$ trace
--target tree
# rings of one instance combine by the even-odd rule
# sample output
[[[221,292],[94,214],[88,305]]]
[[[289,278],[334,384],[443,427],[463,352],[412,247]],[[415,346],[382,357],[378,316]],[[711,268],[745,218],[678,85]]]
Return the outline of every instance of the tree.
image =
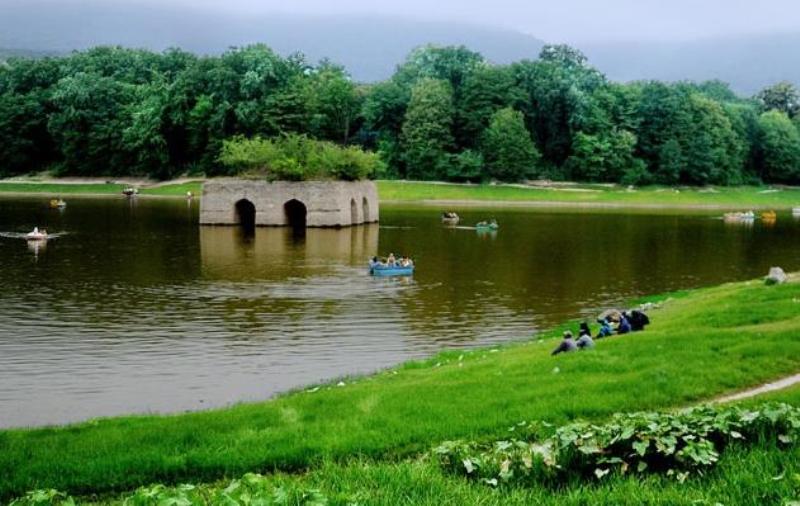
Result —
[[[0,176],[7,176],[40,170],[46,164],[52,161],[54,154],[52,141],[47,130],[47,117],[43,98],[37,93],[20,94],[6,93],[0,95]]]
[[[657,171],[654,178],[659,182],[665,184],[673,185],[679,183],[685,161],[681,146],[677,139],[673,138],[663,143],[659,149]]]
[[[448,165],[446,175],[447,179],[451,181],[463,182],[478,181],[482,179],[484,164],[483,156],[478,152],[471,150],[466,150],[456,155],[451,155],[451,159]]]
[[[758,150],[758,158],[761,178],[769,182],[797,183],[800,176],[800,134],[784,112],[776,110],[772,110],[762,114],[758,122],[760,133]]]
[[[421,79],[413,88],[402,131],[402,140],[406,170],[406,177],[412,179],[443,179],[447,172],[448,152],[453,148],[453,139],[451,130],[453,122],[452,88],[448,82],[431,78]]]
[[[639,174],[636,182],[644,178],[643,174],[644,162],[634,157],[634,150],[636,143],[636,138],[633,133],[623,130],[611,130],[598,135],[586,134],[580,131],[576,134],[572,155],[569,159],[567,164],[570,170],[570,176],[577,180],[619,182],[627,172]]]
[[[719,103],[698,94],[694,94],[689,97],[689,110],[691,114],[691,122],[683,146],[685,157],[685,171],[682,179],[689,184],[719,184],[724,185],[741,183],[746,153],[743,139],[734,130],[730,120]]]
[[[501,181],[519,181],[535,175],[540,155],[534,144],[526,127],[522,113],[509,108],[505,108],[496,112],[492,117],[491,121],[482,138],[482,152],[486,165],[488,176]]]
[[[781,111],[788,115],[790,118],[796,116],[800,111],[800,94],[795,86],[791,82],[784,81],[766,88],[757,94],[756,99],[761,105],[763,111],[776,110]]]
[[[166,142],[162,132],[165,122],[165,104],[167,99],[166,86],[162,85],[143,85],[137,91],[139,98],[137,102],[129,106],[130,123],[123,133],[123,146],[131,153],[136,162],[131,171],[138,174],[145,174],[160,179],[168,179],[174,176],[174,166],[170,165]]]
[[[475,70],[485,65],[483,56],[462,46],[443,46],[427,45],[416,48],[409,54],[404,63],[399,66],[393,79],[406,86],[412,86],[421,79],[430,78],[448,81],[454,93],[457,93],[467,76]]]
[[[125,112],[134,94],[134,86],[116,81],[112,78],[83,73],[79,73],[62,79],[54,89],[52,99],[55,110],[50,116],[48,130],[56,142],[62,156],[62,173],[79,175],[127,175],[132,164],[130,154],[123,142],[123,133],[129,124],[129,117]]]
[[[599,72],[586,64],[586,59],[580,52],[566,46],[545,46],[542,50],[539,61],[523,61],[511,65],[516,85],[524,94],[524,101],[519,108],[525,117],[526,125],[531,132],[546,161],[560,168],[571,153],[574,133],[581,129],[584,115],[591,107],[592,96],[596,90],[607,84],[605,77]]]
[[[308,100],[312,111],[312,131],[320,138],[332,140],[345,144],[349,142],[351,132],[361,110],[362,96],[350,78],[340,66],[326,65],[313,74],[309,88]]]
[[[521,104],[524,100],[524,96],[519,88],[515,86],[514,77],[509,67],[500,66],[480,68],[468,75],[462,87],[461,92],[456,102],[455,133],[457,144],[460,148],[474,148],[480,141],[480,137],[495,112],[500,109]]]

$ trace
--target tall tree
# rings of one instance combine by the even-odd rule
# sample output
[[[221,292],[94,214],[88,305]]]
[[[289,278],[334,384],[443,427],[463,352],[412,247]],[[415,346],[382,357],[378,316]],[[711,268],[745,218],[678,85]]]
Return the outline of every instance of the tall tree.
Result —
[[[510,108],[504,108],[494,114],[488,127],[483,134],[482,143],[482,153],[487,169],[487,176],[502,181],[519,181],[536,175],[540,155],[525,126],[523,114]]]
[[[760,130],[758,156],[760,174],[764,180],[770,182],[797,183],[800,178],[800,133],[783,111],[772,110],[762,114],[758,122]]]
[[[503,108],[517,106],[523,103],[524,96],[521,90],[515,86],[514,77],[509,67],[503,66],[478,68],[468,75],[456,100],[455,134],[457,145],[461,148],[475,148],[480,141],[481,134],[496,111]]]
[[[362,95],[343,68],[327,64],[314,72],[309,88],[309,101],[312,112],[313,131],[318,137],[338,142],[343,144],[347,144],[360,114],[362,102]]]
[[[453,111],[452,88],[447,81],[425,77],[413,87],[409,104],[402,130],[402,142],[406,167],[406,177],[413,179],[443,179],[447,172],[448,153],[453,147],[452,125],[453,121]]]
[[[623,130],[612,130],[597,134],[587,134],[580,132],[576,133],[573,149],[573,153],[566,164],[570,170],[569,174],[572,179],[588,181],[602,181],[619,182],[627,172],[641,174],[644,169],[644,162],[634,157],[634,150],[636,143],[636,138],[633,133]],[[639,183],[642,176],[638,175],[636,181],[629,181]]]

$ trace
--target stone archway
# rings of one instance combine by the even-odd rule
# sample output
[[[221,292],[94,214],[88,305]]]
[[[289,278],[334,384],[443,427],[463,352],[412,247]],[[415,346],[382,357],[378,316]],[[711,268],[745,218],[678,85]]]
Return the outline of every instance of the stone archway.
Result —
[[[366,197],[362,197],[362,222],[365,223],[371,223],[369,209],[369,203]]]
[[[246,199],[241,199],[235,203],[236,223],[240,225],[244,229],[248,231],[254,230],[256,225],[256,209],[254,204],[250,201]]]
[[[307,209],[304,203],[296,199],[291,199],[284,204],[285,223],[296,230],[305,229],[307,218]]]
[[[357,206],[356,201],[353,197],[350,201],[351,221],[351,225],[355,225],[359,223],[358,216],[358,210]]]

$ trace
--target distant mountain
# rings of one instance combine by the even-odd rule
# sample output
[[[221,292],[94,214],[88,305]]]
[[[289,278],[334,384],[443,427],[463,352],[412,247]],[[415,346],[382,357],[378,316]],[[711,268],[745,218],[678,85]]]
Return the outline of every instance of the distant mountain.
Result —
[[[99,45],[120,45],[158,50],[175,47],[201,54],[217,54],[230,47],[262,42],[284,55],[299,51],[315,62],[326,57],[345,66],[359,81],[374,81],[387,78],[414,47],[429,43],[444,45],[463,45],[480,52],[489,60],[498,63],[507,63],[525,58],[535,59],[544,43],[533,37],[513,31],[464,24],[417,21],[384,17],[325,17],[282,15],[246,17],[194,9],[190,10],[171,7],[147,7],[111,2],[102,3],[47,0],[0,0],[0,47],[16,47],[39,51],[69,51]]]
[[[37,58],[49,56],[55,56],[63,53],[56,51],[41,51],[26,49],[4,48],[0,46],[0,61],[2,61],[12,57],[33,58]]]
[[[584,44],[580,48],[594,65],[613,79],[623,81],[646,79],[653,79],[669,81],[718,79],[730,83],[734,91],[749,97],[764,87],[785,80],[800,84],[800,33],[785,33],[713,38],[679,43],[648,43],[625,42]]]
[[[480,52],[491,61],[504,64],[526,58],[535,59],[544,43],[535,37],[510,30],[457,23],[429,22],[374,16],[327,16],[273,15],[247,16],[167,6],[144,6],[116,0],[0,0],[0,48],[20,48],[32,55],[62,53],[99,45],[119,45],[160,50],[175,46],[200,54],[217,54],[231,47],[263,42],[285,56],[300,50],[312,63],[326,57],[345,66],[358,81],[374,81],[387,78],[413,47],[429,43],[444,45],[463,45]],[[740,94],[751,95],[765,86],[785,79],[800,84],[800,33],[719,38],[679,43],[600,42],[575,45],[587,54],[591,63],[614,80],[658,79],[667,81],[720,79],[727,82]]]

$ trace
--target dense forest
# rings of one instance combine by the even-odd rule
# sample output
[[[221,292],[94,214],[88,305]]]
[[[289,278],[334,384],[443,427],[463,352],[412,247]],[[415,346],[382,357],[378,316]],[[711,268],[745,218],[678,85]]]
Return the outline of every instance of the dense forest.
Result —
[[[464,47],[422,47],[414,50],[387,81],[366,85],[355,83],[344,68],[325,60],[312,66],[300,54],[284,58],[260,44],[204,58],[175,49],[160,53],[114,47],[101,47],[59,58],[11,58],[0,66],[0,176],[47,170],[63,175],[100,176],[148,176],[164,179],[181,174],[227,175],[270,160],[247,159],[248,153],[273,152],[286,147],[309,146],[320,156],[338,156],[331,143],[342,145],[340,163],[363,163],[354,146],[377,153],[383,177],[462,181],[517,181],[533,178],[649,184],[683,184],[800,183],[800,97],[791,83],[779,83],[746,100],[736,96],[723,82],[686,83],[638,82],[627,84],[613,83],[589,64],[583,54],[567,46],[544,46],[537,60],[524,60],[508,65],[491,65],[479,54]],[[361,173],[343,166],[336,170],[346,174]]]

